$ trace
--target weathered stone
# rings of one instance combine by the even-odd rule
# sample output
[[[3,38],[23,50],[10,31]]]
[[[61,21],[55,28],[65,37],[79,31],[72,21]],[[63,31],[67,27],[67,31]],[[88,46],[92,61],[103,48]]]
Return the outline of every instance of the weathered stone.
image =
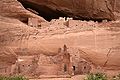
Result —
[[[16,18],[24,22],[27,22],[27,20],[29,17],[33,17],[38,18],[40,22],[42,21],[46,21],[41,17],[36,15],[31,12],[26,10],[21,4],[22,3],[20,3],[16,0],[0,0],[0,5],[1,3],[0,8],[0,15],[3,16],[7,17]]]
[[[113,21],[104,23],[100,23],[92,21],[83,21],[71,20],[71,19],[67,21],[65,18],[55,19],[50,22],[46,22],[41,24],[41,27],[44,26],[43,28],[39,29],[35,27],[31,27],[21,22],[19,18],[22,18],[21,16],[19,17],[18,15],[15,11],[15,15],[5,7],[1,8],[4,13],[1,13],[0,14],[0,63],[1,63],[0,67],[7,67],[8,72],[9,71],[12,65],[15,64],[16,60],[16,56],[20,55],[21,56],[25,56],[38,55],[42,56],[41,60],[43,64],[44,63],[49,64],[50,57],[51,55],[54,60],[54,62],[60,62],[59,59],[62,60],[60,56],[59,58],[58,51],[59,52],[62,51],[57,49],[63,47],[64,43],[65,44],[69,47],[64,47],[63,51],[64,51],[69,48],[70,52],[69,50],[70,55],[68,53],[68,58],[64,59],[63,66],[64,66],[64,62],[66,63],[70,62],[69,61],[69,55],[71,59],[71,55],[73,57],[77,55],[78,63],[80,58],[84,58],[85,62],[85,65],[83,61],[82,65],[83,67],[84,69],[84,64],[86,67],[85,72],[83,71],[81,72],[83,73],[89,72],[89,71],[91,67],[86,62],[89,62],[96,67],[99,66],[106,70],[120,70],[120,63],[119,58],[120,60],[120,53],[119,55],[120,49],[120,38],[119,40],[120,34],[120,21]],[[58,71],[56,71],[58,67],[51,65],[48,69],[44,68],[41,72],[45,72],[45,74],[50,74],[52,73],[47,71],[54,68],[56,69],[52,71],[56,73]],[[78,65],[80,70],[85,70],[81,69],[81,63]],[[4,1],[6,4],[7,0],[2,0],[2,4]],[[21,12],[21,14],[24,18],[27,14],[23,15]],[[31,70],[35,69],[36,67],[37,66],[31,68]],[[41,68],[45,67],[41,63]],[[5,14],[4,14],[7,10],[8,12],[9,13]],[[32,62],[36,62],[38,60],[36,60]],[[28,64],[24,64],[28,66],[30,65]],[[18,17],[15,17],[16,14]],[[20,70],[23,71],[24,69]],[[11,16],[8,15],[12,14],[11,15]],[[68,24],[65,23],[68,22]],[[5,9],[6,11],[3,10]],[[15,18],[17,19],[12,19]],[[57,55],[58,55],[58,56],[54,56]],[[76,59],[75,62],[77,61]],[[3,65],[6,64],[8,65]]]
[[[26,8],[29,7],[37,11],[42,16],[49,19],[50,18],[57,18],[59,16],[67,16],[72,17],[78,19],[89,19],[87,20],[91,19],[95,20],[104,19],[113,20],[114,18],[114,16],[112,12],[112,7],[109,1],[107,0],[58,0],[60,1],[56,0],[17,0],[20,1],[22,4],[23,2],[23,4]]]

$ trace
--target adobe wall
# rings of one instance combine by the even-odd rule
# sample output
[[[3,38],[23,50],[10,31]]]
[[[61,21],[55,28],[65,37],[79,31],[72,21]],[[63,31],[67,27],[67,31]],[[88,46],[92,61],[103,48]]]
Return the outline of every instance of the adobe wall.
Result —
[[[68,49],[68,53],[69,52],[71,56],[70,60],[72,67],[72,71],[73,69],[72,74],[75,75],[79,75],[77,74],[81,75],[90,73],[92,69],[92,64],[88,61],[87,61],[81,57],[81,53],[82,54],[79,50],[75,48],[69,47]]]
[[[38,27],[39,23],[37,18],[28,18],[28,25],[32,27]]]
[[[53,64],[45,64],[47,65],[43,64],[42,66],[42,64],[38,66],[35,73],[36,74],[39,76],[44,75],[60,75],[60,70],[61,70],[59,65]]]
[[[16,74],[17,74],[29,76],[36,76],[38,77],[42,75],[68,75],[72,74],[69,72],[71,72],[70,57],[69,53],[62,51],[62,52],[56,55],[52,56],[43,54],[30,56],[20,56],[19,55],[18,60],[16,64],[16,72],[15,70]]]
[[[54,56],[48,56],[41,54],[39,58],[38,65],[39,63],[39,69],[41,70],[42,68],[42,71],[39,72],[42,73],[45,75],[63,75],[70,74],[70,67],[71,69],[70,62],[70,55],[67,53],[61,52],[56,55]],[[54,71],[53,69],[54,67]]]
[[[89,22],[85,21],[75,20],[68,20],[68,27],[81,27],[79,28],[83,27],[84,28],[85,27],[90,28],[88,27],[93,27],[93,28],[97,26],[97,23],[93,21],[87,21]]]
[[[0,62],[0,75],[8,76],[9,75],[12,73],[11,69],[12,67],[13,66],[3,62]]]
[[[78,64],[78,71],[77,69],[76,74],[83,74],[81,75],[85,74],[89,74],[91,70],[92,69],[90,64],[86,61],[80,61]]]
[[[50,21],[51,25],[49,26],[56,27],[65,27],[64,22],[65,24],[65,20],[63,19],[54,19]]]
[[[38,25],[42,28],[50,27],[50,23],[48,22],[42,22]]]
[[[33,63],[32,63],[34,56],[20,56],[19,55],[18,60],[16,63],[16,68],[14,72],[15,74],[26,75],[30,75],[32,73],[33,67]]]

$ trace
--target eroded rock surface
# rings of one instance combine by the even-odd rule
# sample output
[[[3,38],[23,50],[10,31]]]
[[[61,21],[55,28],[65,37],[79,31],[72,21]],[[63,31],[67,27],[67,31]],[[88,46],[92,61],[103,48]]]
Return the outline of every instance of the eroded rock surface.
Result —
[[[77,19],[87,19],[87,20],[91,19],[96,20],[103,19],[114,20],[114,16],[112,12],[112,7],[109,0],[17,0],[19,1],[27,8],[31,8],[37,11],[38,13],[39,11],[39,14],[49,20],[49,19],[54,18],[58,18],[60,16],[66,16],[73,17]],[[48,15],[50,16],[47,16]]]
[[[40,22],[43,21],[45,21],[43,18],[34,14],[29,11],[28,11],[25,9],[24,8],[21,4],[22,3],[20,3],[16,0],[0,0],[0,5],[1,3],[0,8],[0,15],[3,16],[7,17],[16,18],[24,22],[27,22],[27,19],[30,17],[34,17],[38,18]]]
[[[38,54],[43,53],[49,55],[53,55],[57,53],[58,49],[59,48],[65,44],[71,47],[85,51],[86,54],[82,56],[86,59],[87,58],[89,58],[94,64],[102,66],[113,68],[117,66],[116,70],[118,67],[119,69],[119,60],[118,62],[119,57],[119,55],[118,57],[120,43],[119,42],[119,34],[120,30],[117,24],[119,24],[119,22],[113,22],[105,24],[104,23],[104,27],[103,24],[94,23],[100,27],[93,27],[90,29],[83,29],[75,27],[68,28],[65,26],[61,26],[65,28],[58,29],[56,28],[57,33],[51,30],[50,31],[48,26],[48,28],[38,29],[28,26],[22,23],[18,20],[18,21],[16,20],[17,23],[10,23],[2,21],[0,22],[1,26],[0,24],[1,31],[0,29],[1,35],[1,42],[0,42],[2,46],[4,46],[11,47],[16,54],[21,54],[23,55],[28,54],[26,55],[33,54]],[[85,26],[89,23],[85,22],[83,25],[84,26]],[[105,64],[105,63],[107,59],[110,60]],[[51,29],[54,27],[54,28],[58,26],[52,26]],[[97,59],[92,58],[95,56]],[[86,57],[85,55],[87,54],[88,56]],[[86,49],[89,49],[87,52]],[[108,54],[109,59],[107,57]],[[15,19],[11,20],[14,21],[14,20]],[[114,65],[111,64],[115,63],[114,64]],[[60,34],[59,32],[60,29]],[[102,57],[102,61],[101,59]],[[116,25],[116,28],[115,26]],[[115,27],[112,27],[113,26]],[[47,30],[49,31],[46,31]],[[104,34],[105,33],[107,34]],[[92,55],[89,55],[90,54]],[[115,56],[112,56],[113,55]]]
[[[106,22],[101,23],[90,21],[81,21],[71,20],[67,22],[66,20],[62,19],[55,20],[54,18],[51,22],[44,22],[40,23],[42,27],[38,28],[29,26],[20,21],[21,19],[18,18],[26,17],[29,14],[34,17],[36,16],[35,14],[31,13],[30,13],[23,8],[21,10],[21,5],[19,10],[17,10],[18,12],[13,13],[14,10],[9,11],[9,8],[3,7],[8,5],[3,5],[3,3],[8,4],[6,0],[2,0],[2,6],[0,15],[0,62],[2,65],[6,64],[6,62],[10,66],[16,62],[17,56],[22,56],[26,55],[26,56],[43,54],[46,56],[52,56],[57,54],[59,48],[63,47],[63,45],[67,45],[69,52],[73,56],[77,55],[77,58],[82,58],[96,66],[100,66],[106,70],[120,70],[120,64],[119,59],[120,59],[119,55],[120,49],[120,38],[119,40],[120,34],[120,21],[116,21]],[[23,14],[22,12],[18,13],[23,9]],[[24,9],[26,13],[24,15]],[[13,6],[14,5],[10,5],[9,7]],[[41,20],[43,19],[36,17]],[[5,67],[8,66],[8,65],[5,65]],[[4,68],[2,67],[4,66],[0,66],[0,67]],[[14,2],[15,0],[11,1]],[[43,60],[47,61],[46,59]],[[8,15],[12,14],[11,15],[11,16]],[[21,15],[23,16],[18,16]],[[4,64],[2,63],[5,62]]]

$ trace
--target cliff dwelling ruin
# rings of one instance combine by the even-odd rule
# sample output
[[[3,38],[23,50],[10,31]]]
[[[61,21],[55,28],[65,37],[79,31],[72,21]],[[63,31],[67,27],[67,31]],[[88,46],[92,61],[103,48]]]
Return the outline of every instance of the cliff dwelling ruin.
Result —
[[[120,72],[120,14],[120,0],[0,0],[0,76],[15,76],[17,75],[24,76],[31,79],[38,79],[42,80],[43,78],[46,79],[52,78],[56,80],[68,79],[73,80],[81,80],[81,76],[85,76],[90,73],[95,73],[99,72],[102,73],[106,73],[109,77],[114,76]],[[79,78],[80,79],[76,79],[76,77]]]
[[[18,57],[15,64],[9,65],[4,64],[6,63],[1,63],[2,65],[0,67],[0,71],[2,75],[23,75],[29,77],[34,77],[32,78],[37,77],[37,78],[50,77],[70,77],[74,75],[79,75],[79,74],[81,75],[90,73],[91,69],[91,64],[83,59],[76,56],[75,57],[71,55],[68,51],[68,47],[65,45],[64,44],[63,48],[59,48],[58,51],[58,53],[54,55],[50,55],[42,54],[42,53],[38,55],[32,55],[26,56],[28,55],[22,56],[24,55],[18,55]],[[79,60],[76,60],[77,59]]]
[[[36,18],[28,18],[28,25],[32,27],[41,28],[54,27],[59,27],[63,28],[62,27],[64,28],[69,27],[67,28],[78,27],[86,27],[87,26],[96,27],[98,23],[96,20],[96,22],[92,21],[87,21],[89,22],[85,21],[77,20],[73,20],[73,18],[65,17],[59,17],[59,19],[53,19],[49,22],[38,22],[38,19]],[[103,23],[107,23],[109,21],[105,20],[102,20]]]
[[[27,1],[19,0],[17,1],[21,2],[26,9],[28,8],[33,9],[32,11],[32,13],[34,9],[37,13],[40,13],[37,15],[44,17],[44,19],[48,20],[46,21],[51,21],[53,19],[58,19],[60,17],[73,17],[74,19],[85,20],[89,21],[90,20],[96,21],[100,21],[104,19],[111,20],[113,20],[113,13],[111,13],[111,11],[113,11],[117,10],[116,7],[117,7],[116,5],[117,1],[116,0],[112,0],[104,1],[106,2],[102,4],[106,4],[106,5],[110,11],[109,13],[109,10],[107,13],[107,10],[104,14],[104,5],[101,6],[103,6],[102,8],[100,7],[100,11],[97,12],[99,13],[96,12],[98,8],[96,7],[98,7],[96,3],[96,1],[91,1],[93,0],[89,1],[85,0],[84,1],[80,0],[78,1],[74,1],[72,0],[68,2],[69,1],[66,1],[67,3],[68,4],[62,3],[64,1],[58,2],[60,1],[56,2],[58,1],[53,2],[55,1],[37,1],[38,3],[33,2],[31,1]],[[100,14],[103,14],[107,16],[108,17],[102,17],[104,16]],[[110,15],[108,14],[110,13]],[[61,5],[62,4],[64,5]],[[79,5],[80,4],[82,5]],[[108,16],[109,15],[109,18]]]

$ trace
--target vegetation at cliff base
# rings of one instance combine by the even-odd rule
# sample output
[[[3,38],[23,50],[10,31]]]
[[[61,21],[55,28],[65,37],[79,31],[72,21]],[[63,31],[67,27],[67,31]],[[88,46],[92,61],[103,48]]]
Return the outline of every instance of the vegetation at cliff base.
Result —
[[[97,73],[93,74],[95,73],[92,73],[88,74],[86,78],[83,80],[107,80],[107,76],[103,73]]]
[[[0,80],[30,80],[22,76],[14,76],[10,77],[0,76]]]

